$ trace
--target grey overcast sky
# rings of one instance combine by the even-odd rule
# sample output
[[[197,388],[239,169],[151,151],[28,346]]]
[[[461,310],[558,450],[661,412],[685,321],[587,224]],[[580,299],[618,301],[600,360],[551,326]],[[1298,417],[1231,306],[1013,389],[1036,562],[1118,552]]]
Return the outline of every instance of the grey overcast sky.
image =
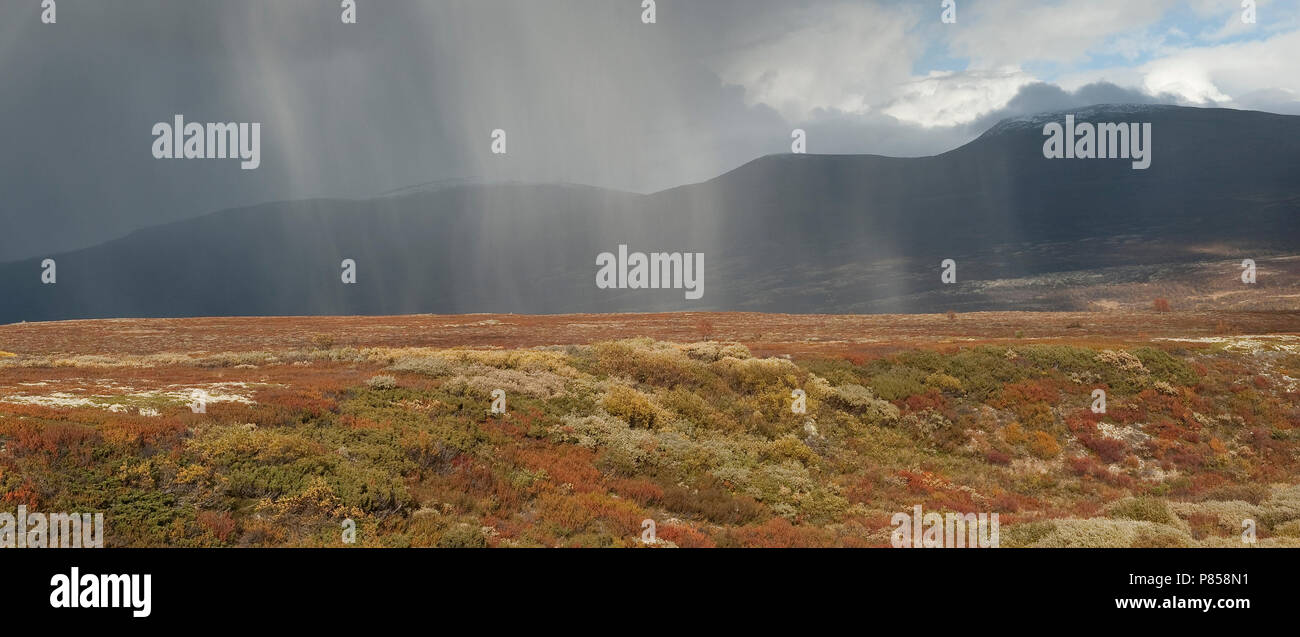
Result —
[[[809,153],[933,154],[964,144],[1004,116],[1112,102],[1155,102],[1300,113],[1300,0],[1258,1],[1254,23],[1243,22],[1240,0],[957,0],[956,23],[942,23],[940,0],[905,2],[757,0],[658,0],[656,24],[642,24],[642,0],[358,0],[358,23],[342,25],[340,0],[57,0],[57,23],[41,24],[41,0],[2,0],[0,15],[0,262],[100,243],[141,227],[262,201],[320,197],[368,197],[413,184],[450,179],[562,181],[644,192],[705,180],[765,154],[789,151],[791,129],[807,129]],[[151,127],[180,113],[190,122],[262,122],[262,162],[257,170],[240,170],[238,161],[153,159]],[[507,131],[508,155],[490,154],[491,130]]]

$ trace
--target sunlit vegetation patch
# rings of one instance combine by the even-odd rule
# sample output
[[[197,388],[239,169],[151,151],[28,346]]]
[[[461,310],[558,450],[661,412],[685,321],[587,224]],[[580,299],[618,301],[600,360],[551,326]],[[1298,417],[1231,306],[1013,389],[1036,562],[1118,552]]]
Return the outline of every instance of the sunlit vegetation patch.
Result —
[[[757,356],[742,344],[713,342],[681,344],[642,339],[526,349],[342,348],[323,338],[308,348],[278,351],[101,357],[9,358],[23,378],[0,395],[0,510],[104,511],[112,546],[344,546],[344,529],[354,525],[356,545],[463,548],[527,546],[641,547],[647,520],[653,520],[658,546],[889,546],[892,515],[921,504],[927,511],[1001,514],[1003,546],[1240,546],[1243,520],[1253,520],[1262,545],[1300,545],[1300,394],[1300,358],[1290,351],[1161,343],[1133,348],[1027,344],[904,350],[881,356],[795,358]],[[83,368],[106,378],[179,378],[195,384],[238,383],[247,396],[193,411],[176,390],[158,396],[99,388],[95,401],[66,399],[85,394]],[[1105,391],[1106,412],[1094,412],[1094,390]],[[499,390],[504,393],[505,414],[491,413]]]

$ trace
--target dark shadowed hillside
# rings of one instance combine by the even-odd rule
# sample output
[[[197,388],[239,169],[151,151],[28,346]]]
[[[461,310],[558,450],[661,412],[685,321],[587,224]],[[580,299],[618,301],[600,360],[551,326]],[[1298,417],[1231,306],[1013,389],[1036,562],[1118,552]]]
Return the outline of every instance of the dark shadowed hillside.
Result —
[[[1154,142],[1150,169],[1134,171],[1127,160],[1047,160],[1042,156],[1043,122],[1064,120],[1064,113],[1002,122],[970,144],[935,157],[902,159],[873,156],[782,155],[757,160],[710,181],[643,196],[570,185],[463,185],[366,200],[318,200],[267,204],[156,227],[89,249],[57,255],[57,285],[40,284],[40,258],[0,266],[0,322],[102,317],[505,312],[534,313],[709,309],[787,312],[901,312],[989,309],[1085,309],[1076,289],[1170,281],[1193,288],[1210,263],[1230,268],[1242,259],[1293,256],[1300,245],[1300,117],[1242,111],[1155,106],[1100,106],[1075,112],[1079,122],[1151,122]],[[633,291],[598,290],[595,256],[623,243],[632,250],[705,253],[704,297],[688,302],[681,290]],[[947,257],[958,261],[958,285],[940,285],[939,262]],[[340,261],[357,261],[358,283],[341,284]]]

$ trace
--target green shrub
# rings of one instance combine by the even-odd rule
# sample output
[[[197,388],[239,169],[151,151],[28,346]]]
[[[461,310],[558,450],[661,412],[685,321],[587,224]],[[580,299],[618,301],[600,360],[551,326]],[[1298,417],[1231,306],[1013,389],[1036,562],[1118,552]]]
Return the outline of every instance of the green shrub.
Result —
[[[925,393],[926,389],[925,382],[928,373],[923,370],[903,365],[891,367],[887,372],[873,376],[871,382],[872,389],[881,397],[887,400],[902,400],[911,396]]]
[[[1176,385],[1188,386],[1196,384],[1198,377],[1190,364],[1171,355],[1166,351],[1151,347],[1141,347],[1133,350],[1132,354],[1140,360],[1155,380],[1161,380]]]
[[[448,529],[438,540],[437,544],[438,548],[486,548],[488,544],[486,538],[480,529],[467,524],[459,524]]]

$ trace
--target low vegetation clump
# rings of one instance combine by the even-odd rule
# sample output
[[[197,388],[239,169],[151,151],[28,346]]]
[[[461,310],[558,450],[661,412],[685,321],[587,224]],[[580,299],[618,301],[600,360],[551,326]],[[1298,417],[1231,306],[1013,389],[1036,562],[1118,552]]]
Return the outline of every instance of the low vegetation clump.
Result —
[[[776,356],[727,342],[671,343],[641,337],[576,346],[506,349],[338,347],[324,335],[299,350],[118,356],[0,356],[0,510],[104,511],[110,546],[344,546],[349,527],[358,546],[470,548],[584,546],[591,547],[888,546],[894,512],[999,513],[1002,546],[1240,546],[1245,524],[1259,545],[1300,546],[1300,357],[1291,352],[1154,342],[1090,347],[1012,340],[1013,346],[982,344],[906,349],[876,356]],[[198,388],[213,399],[197,410],[189,397]],[[654,522],[655,542],[642,542],[646,519]],[[1098,389],[1105,393],[1106,411],[1093,410]]]

